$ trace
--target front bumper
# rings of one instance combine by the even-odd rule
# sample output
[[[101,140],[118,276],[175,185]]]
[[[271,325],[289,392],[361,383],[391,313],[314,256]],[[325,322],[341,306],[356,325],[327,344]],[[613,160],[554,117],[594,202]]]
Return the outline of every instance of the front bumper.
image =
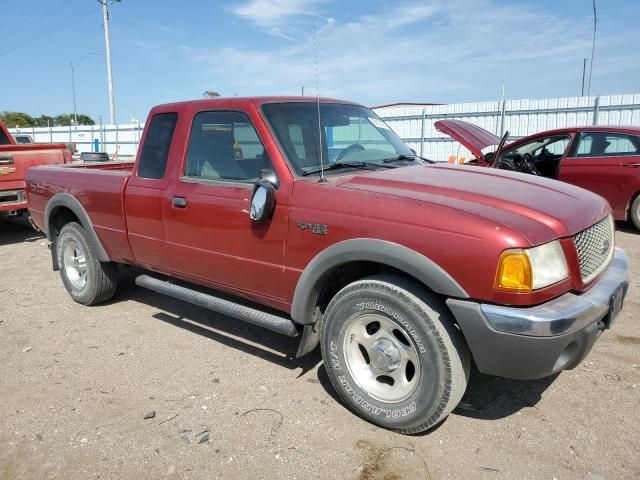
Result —
[[[580,295],[569,293],[541,305],[525,308],[500,306],[461,300],[450,299],[446,302],[461,328],[479,370],[484,373],[511,378],[529,379],[545,377],[561,370],[574,368],[586,357],[601,332],[610,325],[609,314],[613,295],[619,294],[624,298],[628,284],[628,264],[626,254],[621,250],[616,248],[614,257],[602,276],[588,291]]]

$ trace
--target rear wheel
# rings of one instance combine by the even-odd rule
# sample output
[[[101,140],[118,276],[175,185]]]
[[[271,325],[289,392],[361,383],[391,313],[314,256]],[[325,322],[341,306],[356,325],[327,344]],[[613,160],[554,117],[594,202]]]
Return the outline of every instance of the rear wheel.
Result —
[[[640,230],[640,195],[638,195],[632,203],[629,215],[632,222],[636,229]]]
[[[413,282],[396,276],[382,275],[367,278],[348,285],[335,296],[327,308],[321,327],[321,345],[327,373],[335,389],[350,408],[359,415],[377,425],[404,433],[418,433],[438,424],[455,408],[465,391],[469,375],[470,357],[464,340],[453,323],[447,308],[439,297]]]
[[[117,288],[118,274],[117,264],[110,262],[100,262],[95,253],[84,229],[78,223],[72,222],[65,225],[61,230],[56,242],[56,255],[61,277],[66,288],[71,297],[77,302],[86,305],[91,305],[106,301],[113,297]]]

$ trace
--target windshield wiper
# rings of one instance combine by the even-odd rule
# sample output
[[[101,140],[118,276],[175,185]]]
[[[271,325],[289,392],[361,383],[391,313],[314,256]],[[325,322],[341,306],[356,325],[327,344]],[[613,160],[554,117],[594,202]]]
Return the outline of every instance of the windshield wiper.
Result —
[[[387,165],[376,162],[358,161],[339,161],[324,165],[323,168],[319,166],[309,170],[302,172],[302,176],[307,176],[312,174],[321,172],[323,169],[324,171],[343,168],[355,168],[371,170],[374,169],[371,167],[386,168],[398,168],[395,166]]]
[[[435,163],[435,161],[421,157],[416,154],[401,154],[394,157],[387,158],[382,161],[385,163],[392,163],[402,161],[415,161],[415,159],[419,159],[424,161],[428,163]]]

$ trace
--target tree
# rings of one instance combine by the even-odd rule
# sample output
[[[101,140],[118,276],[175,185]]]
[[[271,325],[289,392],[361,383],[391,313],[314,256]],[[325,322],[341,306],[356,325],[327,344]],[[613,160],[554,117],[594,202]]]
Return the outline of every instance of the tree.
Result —
[[[64,126],[75,125],[74,114],[70,114],[61,114],[56,116],[53,120],[55,125]],[[95,121],[87,115],[83,114],[77,114],[77,125],[95,125]]]
[[[53,117],[42,114],[38,117],[34,118],[35,126],[38,127],[43,127],[54,126],[55,122]]]
[[[6,125],[10,128],[20,127],[21,128],[35,126],[35,120],[29,115],[23,112],[12,112],[4,111],[0,113],[0,120]]]
[[[206,98],[214,98],[222,96],[216,91],[207,90],[203,93],[203,97]]]

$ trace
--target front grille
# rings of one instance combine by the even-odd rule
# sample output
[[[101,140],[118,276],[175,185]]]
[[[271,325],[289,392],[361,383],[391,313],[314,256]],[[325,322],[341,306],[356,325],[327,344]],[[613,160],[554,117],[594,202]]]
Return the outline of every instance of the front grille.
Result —
[[[587,283],[595,277],[606,267],[613,255],[614,249],[614,227],[612,217],[608,217],[589,228],[573,236],[573,239],[578,256],[581,275],[583,282]]]
[[[0,203],[14,203],[23,202],[25,199],[25,195],[24,190],[16,190],[12,191],[0,191]]]

